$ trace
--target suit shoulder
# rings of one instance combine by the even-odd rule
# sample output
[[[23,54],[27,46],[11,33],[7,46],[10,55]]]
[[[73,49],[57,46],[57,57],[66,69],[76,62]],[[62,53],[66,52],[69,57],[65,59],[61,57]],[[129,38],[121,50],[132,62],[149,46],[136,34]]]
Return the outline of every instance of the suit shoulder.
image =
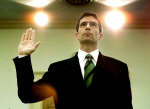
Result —
[[[51,64],[52,65],[63,65],[68,63],[68,61],[69,63],[72,58],[68,58],[66,59],[60,60]]]
[[[112,57],[106,56],[103,55],[103,61],[106,63],[111,63],[113,64],[111,65],[116,64],[126,65],[126,63],[118,59]]]
[[[118,75],[122,74],[122,72],[128,72],[128,67],[126,63],[118,59],[107,56],[103,56],[103,67],[106,71],[111,72],[117,76]]]

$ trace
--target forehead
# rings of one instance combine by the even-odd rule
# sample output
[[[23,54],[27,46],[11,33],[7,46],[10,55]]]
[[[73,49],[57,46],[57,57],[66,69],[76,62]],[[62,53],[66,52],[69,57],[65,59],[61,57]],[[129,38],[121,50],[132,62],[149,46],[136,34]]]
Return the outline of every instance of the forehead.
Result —
[[[83,17],[80,21],[80,23],[83,22],[87,22],[91,21],[96,22],[98,23],[97,19],[92,16],[85,16],[87,17]]]

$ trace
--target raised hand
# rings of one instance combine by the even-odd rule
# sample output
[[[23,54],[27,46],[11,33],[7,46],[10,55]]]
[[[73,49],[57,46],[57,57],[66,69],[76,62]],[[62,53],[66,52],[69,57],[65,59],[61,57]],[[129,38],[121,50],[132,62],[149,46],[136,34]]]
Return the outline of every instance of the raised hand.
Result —
[[[26,30],[26,32],[22,34],[21,40],[18,47],[18,55],[29,55],[34,52],[39,45],[40,45],[40,41],[39,41],[35,43],[34,44],[35,34],[35,30],[34,30],[31,28],[30,28]]]

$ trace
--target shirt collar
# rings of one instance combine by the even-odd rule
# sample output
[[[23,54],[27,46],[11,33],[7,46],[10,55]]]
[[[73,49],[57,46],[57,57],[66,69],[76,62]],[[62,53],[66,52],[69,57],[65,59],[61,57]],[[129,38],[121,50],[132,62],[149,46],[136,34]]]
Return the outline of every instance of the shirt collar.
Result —
[[[82,61],[84,61],[85,57],[87,54],[91,54],[95,62],[97,62],[98,57],[99,53],[99,50],[97,49],[89,53],[86,52],[80,49],[78,51],[78,58]]]

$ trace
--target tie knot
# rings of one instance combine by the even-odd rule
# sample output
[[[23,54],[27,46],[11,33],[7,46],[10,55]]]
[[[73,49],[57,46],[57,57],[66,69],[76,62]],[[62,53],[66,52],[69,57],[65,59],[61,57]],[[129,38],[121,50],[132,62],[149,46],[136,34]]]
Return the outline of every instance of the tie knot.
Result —
[[[93,59],[92,55],[88,54],[87,54],[85,58],[89,60],[92,60]]]

